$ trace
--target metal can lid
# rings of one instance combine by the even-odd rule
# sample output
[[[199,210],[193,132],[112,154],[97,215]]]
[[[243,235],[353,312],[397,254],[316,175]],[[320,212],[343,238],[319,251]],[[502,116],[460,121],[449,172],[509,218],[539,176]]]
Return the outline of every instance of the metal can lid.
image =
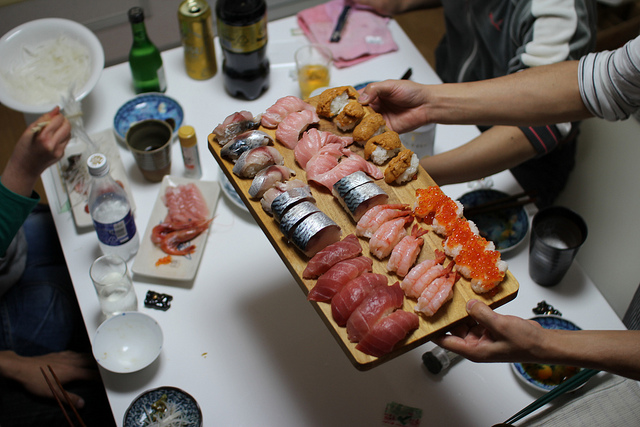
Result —
[[[184,125],[179,128],[178,132],[178,136],[182,147],[187,147],[194,146],[197,142],[197,138],[193,127],[189,125]]]

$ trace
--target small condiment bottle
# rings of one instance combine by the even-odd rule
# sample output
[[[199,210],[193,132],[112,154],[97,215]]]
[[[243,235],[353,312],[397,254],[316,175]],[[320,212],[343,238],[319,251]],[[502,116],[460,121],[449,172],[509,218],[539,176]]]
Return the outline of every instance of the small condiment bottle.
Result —
[[[202,174],[197,144],[197,139],[194,128],[188,125],[184,125],[179,128],[178,132],[185,169],[185,176],[191,178],[197,179],[201,178]]]
[[[462,358],[461,356],[455,353],[436,346],[434,349],[428,352],[424,353],[422,357],[423,363],[432,374],[437,374],[446,369],[453,363]]]

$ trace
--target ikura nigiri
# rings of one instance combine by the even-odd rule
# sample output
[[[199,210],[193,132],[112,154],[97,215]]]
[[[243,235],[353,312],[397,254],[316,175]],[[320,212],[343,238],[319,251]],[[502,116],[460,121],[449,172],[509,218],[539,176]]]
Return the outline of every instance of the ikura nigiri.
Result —
[[[391,272],[395,272],[398,276],[403,277],[407,274],[409,270],[413,265],[418,257],[424,243],[422,236],[428,232],[427,230],[419,227],[418,224],[415,224],[410,235],[405,236],[393,249],[387,265],[387,270]]]
[[[462,217],[463,211],[462,205],[457,201],[450,198],[437,186],[432,186],[426,189],[418,189],[416,192],[416,202],[414,210],[416,217],[433,226],[434,231],[438,234],[445,237],[449,235],[457,219]]]
[[[439,277],[432,281],[422,293],[418,299],[417,305],[415,306],[415,310],[424,314],[427,316],[433,316],[443,304],[453,298],[453,287],[458,278],[458,273],[454,272],[450,272],[445,275]]]
[[[418,315],[402,310],[396,310],[376,323],[365,337],[357,344],[356,349],[372,356],[380,357],[391,352],[397,343],[406,337],[409,332],[419,327],[419,319]]]
[[[405,228],[405,226],[413,221],[413,216],[403,216],[386,222],[381,225],[372,236],[369,243],[370,253],[379,259],[383,259],[390,255],[393,249],[407,234]]]
[[[295,112],[288,115],[279,123],[275,133],[276,139],[288,148],[293,149],[297,146],[301,133],[307,129],[311,125],[319,123],[319,118],[315,111],[303,110],[304,111]]]
[[[308,300],[322,302],[331,300],[335,294],[351,280],[357,277],[364,272],[371,272],[373,260],[365,256],[360,256],[355,258],[350,259],[339,262],[333,266],[325,273],[319,277],[315,285],[310,291],[308,295]]]
[[[397,281],[393,286],[382,286],[373,290],[352,313],[349,318],[346,326],[348,339],[352,342],[359,342],[370,330],[377,321],[399,308],[403,306],[404,294]]]
[[[340,241],[328,246],[319,252],[310,259],[303,273],[303,278],[308,279],[316,278],[330,269],[335,264],[346,259],[354,258],[361,255],[362,248],[358,239],[354,234],[350,234]]]
[[[349,318],[355,309],[362,303],[369,293],[378,287],[387,286],[388,280],[387,276],[382,274],[370,273],[364,273],[349,282],[332,298],[331,302],[332,316],[335,322],[340,326],[345,326]]]
[[[262,114],[261,123],[265,128],[276,128],[280,122],[284,120],[286,116],[292,113],[304,110],[308,110],[315,111],[315,108],[298,97],[292,96],[286,96],[279,99]]]

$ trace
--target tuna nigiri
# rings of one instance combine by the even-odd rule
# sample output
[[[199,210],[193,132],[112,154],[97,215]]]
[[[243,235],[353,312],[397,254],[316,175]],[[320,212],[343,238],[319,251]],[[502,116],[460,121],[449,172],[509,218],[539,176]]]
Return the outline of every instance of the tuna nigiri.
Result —
[[[326,145],[336,143],[345,148],[353,143],[353,138],[344,136],[339,136],[329,132],[320,131],[315,128],[311,128],[303,133],[294,149],[294,155],[297,163],[304,169],[306,169],[307,162]]]
[[[350,234],[340,241],[333,244],[320,251],[310,259],[303,273],[303,278],[308,279],[315,278],[326,272],[335,264],[343,260],[353,258],[360,256],[362,252],[362,248],[358,239],[354,234]]]
[[[292,96],[286,96],[279,99],[262,114],[261,123],[264,127],[271,128],[276,128],[278,125],[288,114],[304,110],[308,110],[315,111],[315,108],[298,97]]]
[[[377,321],[394,311],[402,306],[404,299],[404,294],[397,281],[393,286],[381,286],[372,291],[353,312],[350,316],[346,324],[348,339],[352,342],[359,342],[369,331]]]
[[[355,309],[362,303],[369,293],[378,287],[387,286],[388,279],[384,274],[368,273],[364,273],[349,282],[332,298],[331,302],[332,316],[335,322],[340,326],[345,326],[349,318]]]
[[[398,310],[385,317],[375,324],[366,336],[357,344],[356,349],[372,356],[380,357],[391,352],[397,343],[406,337],[409,332],[419,327],[419,317],[414,313],[407,312],[403,310]]]
[[[371,272],[373,263],[372,259],[364,256],[360,256],[355,258],[350,259],[339,262],[333,266],[325,273],[319,277],[315,285],[310,291],[308,295],[308,300],[322,302],[331,300],[335,294],[351,280],[357,277],[364,272]]]
[[[301,133],[307,129],[310,125],[319,123],[319,118],[315,111],[304,110],[297,112],[291,113],[284,118],[278,125],[275,134],[277,140],[290,149],[294,149],[298,143]]]

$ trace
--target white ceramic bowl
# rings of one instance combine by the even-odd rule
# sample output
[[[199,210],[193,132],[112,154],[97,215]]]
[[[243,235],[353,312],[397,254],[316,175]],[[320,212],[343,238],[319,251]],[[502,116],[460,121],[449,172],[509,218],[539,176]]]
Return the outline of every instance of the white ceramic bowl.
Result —
[[[0,38],[0,71],[7,72],[17,64],[23,63],[24,48],[34,48],[49,40],[54,40],[61,36],[78,41],[88,48],[90,59],[90,74],[88,79],[82,87],[73,89],[76,100],[81,100],[94,88],[98,81],[104,66],[104,51],[100,42],[93,32],[84,26],[74,21],[57,18],[45,18],[31,21],[14,28]],[[6,79],[0,75],[0,102],[10,108],[24,113],[43,114],[61,103],[60,102],[46,101],[37,104],[33,103],[28,103],[18,98]]]
[[[160,327],[156,321],[148,315],[138,312],[126,312],[107,319],[97,330],[93,342],[93,354],[98,363],[107,370],[118,373],[127,373],[139,371],[154,362],[161,352],[163,341],[163,335]]]

